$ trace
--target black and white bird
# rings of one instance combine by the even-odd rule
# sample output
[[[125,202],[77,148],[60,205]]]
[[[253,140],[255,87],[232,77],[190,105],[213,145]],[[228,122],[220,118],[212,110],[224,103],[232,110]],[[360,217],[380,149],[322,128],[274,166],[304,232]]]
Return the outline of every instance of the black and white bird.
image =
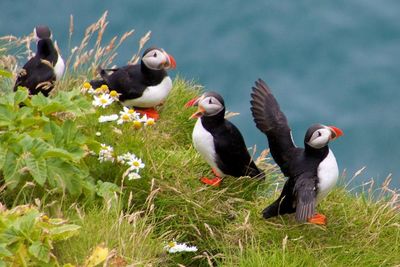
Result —
[[[304,140],[304,148],[299,148],[294,144],[291,131],[286,117],[281,110],[277,101],[269,88],[263,80],[259,79],[253,88],[251,104],[251,109],[256,126],[267,136],[271,155],[280,168],[284,175],[288,178],[278,199],[269,206],[263,210],[263,217],[266,219],[279,215],[290,213],[295,213],[295,217],[297,221],[302,222],[308,221],[316,224],[326,224],[326,216],[316,213],[316,206],[319,201],[328,194],[335,185],[339,175],[338,167],[335,156],[328,146],[329,142],[343,135],[343,132],[337,127],[318,124],[313,125],[307,130]]]
[[[172,88],[172,81],[166,70],[172,68],[176,68],[176,63],[174,58],[170,55],[166,53],[163,49],[153,47],[147,49],[143,54],[140,64],[129,65],[113,69],[101,69],[100,72],[101,79],[97,80],[92,80],[90,83],[93,88],[97,88],[104,84],[108,86],[111,90],[115,90],[120,94],[119,99],[122,105],[142,109],[137,111],[147,115],[158,120],[158,114],[154,107],[162,104],[168,95]]]
[[[37,43],[37,50],[35,56],[28,60],[28,61],[19,72],[14,87],[15,92],[19,86],[27,87],[31,95],[37,94],[41,91],[46,97],[54,87],[55,81],[61,79],[65,69],[64,61],[58,52],[52,40],[52,35],[48,26],[36,26],[34,29],[34,38]]]
[[[228,175],[236,177],[247,176],[259,178],[264,178],[264,173],[259,170],[252,159],[247,149],[242,135],[235,125],[225,119],[225,107],[223,98],[218,94],[214,92],[206,92],[201,97],[193,99],[186,104],[186,106],[198,106],[198,110],[190,118],[198,118],[193,130],[192,137],[194,146],[197,150],[211,167],[216,177],[212,179],[202,176],[201,181],[206,184],[217,186],[219,185],[223,177]]]

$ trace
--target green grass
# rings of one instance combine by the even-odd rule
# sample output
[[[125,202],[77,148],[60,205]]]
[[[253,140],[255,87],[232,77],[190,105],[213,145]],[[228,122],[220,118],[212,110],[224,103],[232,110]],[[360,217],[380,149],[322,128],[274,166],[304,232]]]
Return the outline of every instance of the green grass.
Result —
[[[246,266],[394,266],[400,264],[400,217],[394,206],[399,204],[387,195],[375,199],[366,193],[356,196],[339,186],[319,205],[318,210],[328,216],[328,225],[324,227],[296,223],[292,215],[279,217],[267,221],[262,219],[260,211],[277,197],[283,178],[277,169],[264,162],[263,166],[267,169],[267,179],[261,183],[246,179],[226,178],[220,188],[210,188],[199,183],[198,178],[210,174],[209,168],[194,149],[191,143],[191,132],[195,121],[187,120],[193,110],[183,108],[185,102],[200,93],[193,84],[177,78],[172,93],[160,110],[161,117],[155,126],[136,130],[129,126],[118,127],[122,134],[113,130],[115,123],[99,124],[96,119],[99,113],[89,115],[80,122],[84,132],[89,135],[101,132],[100,141],[113,146],[117,153],[133,152],[142,158],[146,165],[140,180],[126,181],[121,186],[121,175],[125,169],[110,163],[99,163],[95,157],[88,158],[87,162],[94,178],[119,184],[123,193],[105,202],[98,201],[88,203],[63,201],[57,200],[53,210],[82,227],[79,235],[56,246],[55,251],[61,262],[82,264],[93,248],[102,243],[112,251],[111,265],[128,264],[135,266]],[[179,242],[186,242],[199,248],[197,253],[166,254],[162,246],[173,239]],[[109,109],[101,110],[101,114],[117,113],[120,107],[116,104]]]

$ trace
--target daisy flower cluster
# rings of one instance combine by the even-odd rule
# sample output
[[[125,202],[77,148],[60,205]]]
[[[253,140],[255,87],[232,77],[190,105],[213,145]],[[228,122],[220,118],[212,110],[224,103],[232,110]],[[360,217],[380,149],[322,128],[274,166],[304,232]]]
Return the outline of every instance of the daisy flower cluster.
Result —
[[[128,180],[139,179],[141,178],[140,173],[139,175],[140,170],[144,168],[146,166],[145,165],[140,158],[139,158],[134,154],[129,152],[117,157],[117,161],[122,164],[128,165],[129,167],[128,168],[123,175],[123,177],[128,177]]]
[[[115,159],[114,154],[114,150],[112,146],[109,146],[105,144],[101,144],[101,147],[99,152],[98,159],[100,162],[104,162],[109,161],[114,162]]]
[[[154,125],[156,121],[152,118],[148,118],[146,114],[142,116],[132,108],[123,107],[123,110],[118,113],[120,114],[101,115],[98,120],[101,123],[113,121],[117,121],[117,124],[120,125],[125,123],[132,122],[135,129],[141,129],[142,125],[149,126]],[[87,93],[93,96],[92,106],[105,108],[113,103],[113,102],[118,101],[120,94],[113,90],[110,91],[107,85],[103,85],[97,89],[93,89],[89,82],[85,82],[82,87],[81,92],[85,94]]]
[[[184,243],[177,243],[176,241],[172,241],[168,243],[164,248],[168,253],[172,253],[187,252],[195,252],[198,250],[196,246],[189,246]]]
[[[128,165],[128,169],[124,172],[123,177],[123,178],[128,177],[128,180],[140,179],[141,177],[139,173],[141,169],[142,169],[146,166],[145,165],[140,158],[135,155],[135,154],[128,152],[119,156],[115,155],[113,147],[105,144],[101,144],[101,147],[99,152],[98,159],[100,162],[104,162],[108,161],[112,162],[116,161],[121,164]]]

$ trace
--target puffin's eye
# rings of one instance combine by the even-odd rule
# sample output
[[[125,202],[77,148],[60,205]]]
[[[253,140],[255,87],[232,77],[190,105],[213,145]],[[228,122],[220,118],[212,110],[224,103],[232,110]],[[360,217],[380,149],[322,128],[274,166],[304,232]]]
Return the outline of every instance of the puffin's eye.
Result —
[[[155,52],[154,51],[153,57],[157,57],[157,53]]]
[[[209,102],[209,104],[212,104],[212,99],[210,97]]]
[[[318,131],[317,134],[318,132],[318,137],[320,137],[322,135],[321,132]]]

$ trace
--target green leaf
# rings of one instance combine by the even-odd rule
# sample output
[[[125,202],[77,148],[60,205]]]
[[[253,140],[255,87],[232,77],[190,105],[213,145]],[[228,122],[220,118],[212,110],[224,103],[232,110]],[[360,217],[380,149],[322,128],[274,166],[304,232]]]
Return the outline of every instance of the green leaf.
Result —
[[[32,243],[28,250],[30,254],[37,258],[39,260],[43,262],[48,263],[50,260],[50,248],[48,247],[44,244],[38,241],[36,241]]]
[[[19,89],[17,90],[19,91],[15,92],[14,99],[15,104],[19,104],[24,101],[28,98],[28,92],[26,88],[24,89]]]
[[[63,225],[50,229],[49,234],[50,234],[52,239],[55,240],[64,240],[69,238],[74,235],[78,234],[79,230],[81,227],[82,226],[71,224],[66,224],[64,225]]]
[[[15,188],[19,183],[22,175],[21,170],[25,165],[25,163],[23,159],[12,152],[12,151],[8,150],[7,153],[4,163],[3,170],[3,175],[8,187],[11,189]]]
[[[32,95],[31,102],[32,106],[36,107],[41,108],[47,105],[49,101],[49,99],[42,94],[41,93],[33,96]]]
[[[55,102],[53,102],[41,108],[41,111],[45,114],[47,115],[52,113],[57,112],[65,111],[67,109],[62,104]]]
[[[66,160],[75,161],[79,161],[81,157],[77,157],[73,154],[63,149],[57,148],[50,148],[52,149],[48,149],[42,156],[45,158],[52,158],[50,157],[61,158]]]
[[[11,72],[7,71],[3,69],[0,69],[0,76],[6,77],[7,78],[11,78],[13,77]]]
[[[28,155],[25,159],[26,167],[27,167],[35,182],[42,186],[44,185],[47,179],[47,168],[46,161],[44,158],[36,159],[31,156],[33,155]]]
[[[96,188],[96,192],[98,196],[102,197],[107,200],[113,197],[115,192],[121,193],[120,189],[117,185],[113,183],[107,182],[98,181],[97,184]]]

